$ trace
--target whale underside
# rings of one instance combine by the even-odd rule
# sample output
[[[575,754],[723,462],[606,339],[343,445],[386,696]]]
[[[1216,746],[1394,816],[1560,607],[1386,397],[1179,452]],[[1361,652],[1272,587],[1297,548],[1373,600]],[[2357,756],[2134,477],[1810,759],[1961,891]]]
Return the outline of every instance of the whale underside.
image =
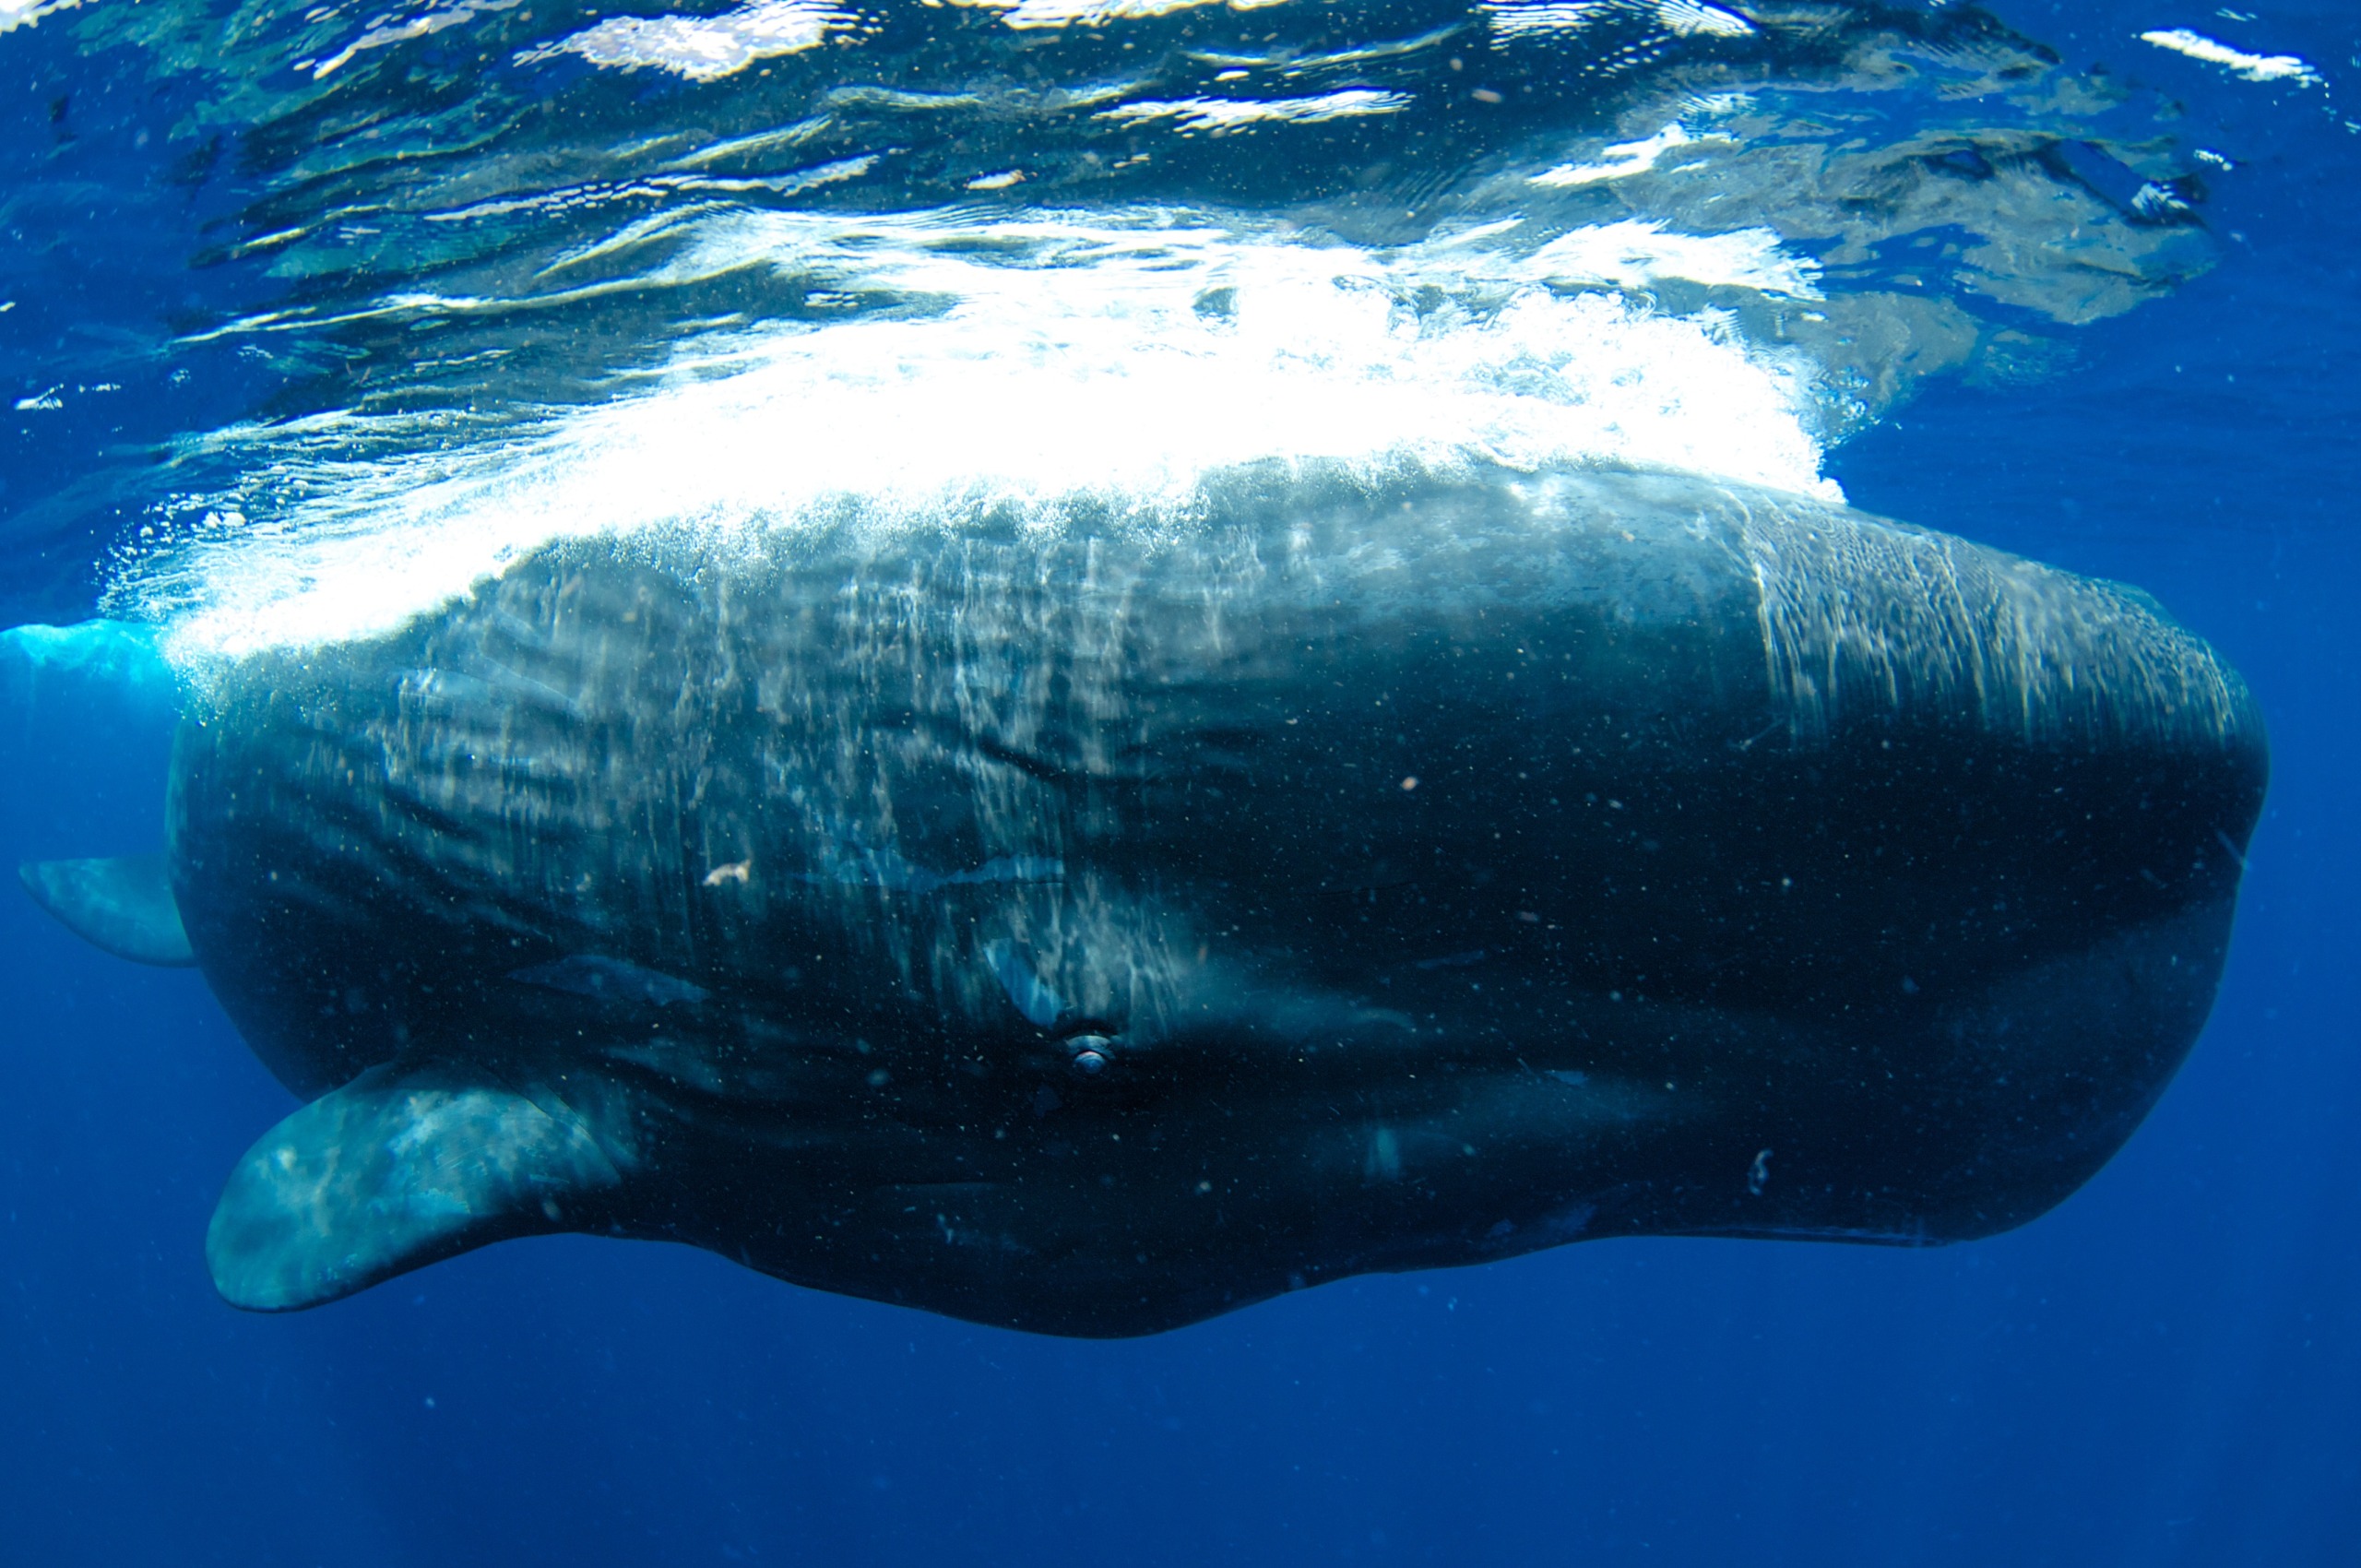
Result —
[[[1940,1243],[2019,1225],[2061,1200],[2113,1154],[2161,1092],[2210,1009],[2268,765],[2260,719],[2235,673],[2142,596],[1827,504],[1658,475],[1596,471],[1360,485],[1247,474],[1189,525],[825,531],[705,545],[552,545],[399,632],[218,670],[179,733],[161,868],[100,919],[53,873],[69,924],[112,931],[156,901],[265,1063],[306,1100],[234,1170],[208,1239],[215,1281],[240,1307],[304,1308],[492,1240],[558,1229],[693,1242],[790,1281],[1024,1329],[1091,1336],[1153,1332],[1354,1272],[1464,1264],[1589,1237],[1683,1233]]]

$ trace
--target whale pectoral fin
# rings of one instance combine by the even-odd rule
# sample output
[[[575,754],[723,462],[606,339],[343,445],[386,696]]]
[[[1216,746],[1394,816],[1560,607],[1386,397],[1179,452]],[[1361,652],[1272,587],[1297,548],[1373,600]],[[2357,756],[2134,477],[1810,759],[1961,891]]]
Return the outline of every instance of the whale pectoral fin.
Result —
[[[546,1093],[526,1094],[453,1067],[396,1063],[374,1069],[286,1118],[243,1157],[227,1184],[207,1232],[207,1258],[219,1292],[231,1305],[253,1311],[290,1311],[337,1300],[396,1275],[499,1240],[577,1228],[599,1194],[615,1190],[635,1160],[628,1146],[600,1136],[601,1126],[628,1126],[628,1123]],[[568,1096],[599,1087],[578,1074],[570,1074]]]
[[[111,954],[141,964],[184,968],[196,962],[171,886],[162,855],[56,861],[20,865],[18,875],[29,892],[44,909],[77,934]]]

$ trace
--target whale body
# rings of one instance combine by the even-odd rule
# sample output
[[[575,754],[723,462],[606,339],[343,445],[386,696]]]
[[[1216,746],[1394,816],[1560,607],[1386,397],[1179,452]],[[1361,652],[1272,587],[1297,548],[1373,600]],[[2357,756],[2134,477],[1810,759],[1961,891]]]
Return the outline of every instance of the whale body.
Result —
[[[262,1061],[304,1100],[233,1171],[207,1240],[217,1286],[238,1307],[301,1309],[502,1237],[562,1230],[694,1242],[789,1281],[1027,1330],[1091,1336],[1151,1333],[1352,1273],[1473,1263],[1584,1238],[1686,1233],[1928,1244],[1987,1235],[2039,1216],[2100,1168],[2159,1096],[2210,1010],[2268,766],[2260,718],[2236,675],[2142,595],[1821,502],[1651,473],[1587,470],[1361,486],[1247,473],[1189,525],[823,531],[703,545],[553,544],[393,634],[239,660],[211,681],[178,736],[160,873],[185,947]]]

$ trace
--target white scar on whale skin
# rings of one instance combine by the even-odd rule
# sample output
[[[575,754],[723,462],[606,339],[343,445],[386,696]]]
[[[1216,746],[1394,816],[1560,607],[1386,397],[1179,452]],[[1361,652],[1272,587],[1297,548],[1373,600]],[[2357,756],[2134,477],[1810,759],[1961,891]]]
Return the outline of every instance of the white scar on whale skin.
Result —
[[[219,437],[254,454],[246,506],[125,563],[113,601],[166,624],[164,648],[184,670],[273,647],[307,647],[391,631],[546,544],[568,539],[728,540],[852,524],[884,531],[958,529],[983,517],[1155,533],[1203,517],[1212,477],[1264,462],[1365,487],[1484,469],[1641,466],[1841,501],[1809,426],[1815,372],[1799,355],[1749,344],[1725,310],[1670,315],[1647,295],[1666,282],[1797,299],[1816,298],[1814,268],[1762,231],[1691,236],[1634,220],[1522,239],[1519,219],[1388,252],[1135,213],[1041,216],[965,227],[936,219],[743,214],[708,225],[666,266],[665,282],[764,266],[827,288],[915,302],[910,307],[707,339],[646,389],[469,442],[421,422],[407,453],[355,462],[309,455],[340,437],[384,439],[386,425],[343,415]]]

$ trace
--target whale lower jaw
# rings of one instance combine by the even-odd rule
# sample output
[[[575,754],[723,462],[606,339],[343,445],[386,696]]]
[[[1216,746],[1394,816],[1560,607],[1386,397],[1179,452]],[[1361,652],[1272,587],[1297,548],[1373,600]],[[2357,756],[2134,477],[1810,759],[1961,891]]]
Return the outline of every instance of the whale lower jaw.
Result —
[[[2231,906],[2208,903],[1861,1030],[1569,994],[1557,1037],[1491,1028],[1457,1051],[1387,1052],[1384,1028],[1345,1045],[1176,1036],[1151,1055],[1044,1095],[1035,1066],[884,1092],[859,1075],[802,1087],[760,1119],[639,1045],[586,1061],[459,1059],[432,1051],[380,1067],[296,1112],[260,1140],[237,1167],[208,1230],[208,1257],[223,1299],[249,1311],[300,1310],[503,1238],[561,1231],[692,1242],[788,1281],[1005,1327],[1082,1337],[1154,1334],[1299,1288],[1362,1273],[1467,1265],[1577,1241],[1651,1233],[1933,1245],[1986,1235],[2035,1218],[2085,1182],[2136,1128],[2203,1025],[2224,950]],[[1648,1075],[1555,1066],[1605,1055],[1653,1058]],[[1252,1083],[1259,1107],[1241,1118],[1240,1083]]]

